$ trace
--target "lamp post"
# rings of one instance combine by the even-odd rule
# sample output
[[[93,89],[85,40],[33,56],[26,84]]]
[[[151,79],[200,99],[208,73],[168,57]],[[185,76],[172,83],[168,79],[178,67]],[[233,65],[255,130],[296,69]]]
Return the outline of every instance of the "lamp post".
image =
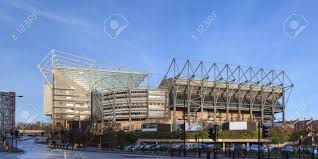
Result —
[[[262,123],[258,122],[258,159],[262,158],[260,156],[260,146],[261,142],[260,141],[261,137],[261,133],[260,133],[262,125]]]
[[[299,155],[298,158],[300,159],[301,155],[301,144],[303,136],[301,134],[299,137],[299,144],[298,151]]]
[[[314,150],[314,138],[315,138],[313,129],[313,125],[310,125],[311,135],[312,149],[311,151],[313,152],[311,154],[313,159],[315,158],[314,155],[315,157]]]

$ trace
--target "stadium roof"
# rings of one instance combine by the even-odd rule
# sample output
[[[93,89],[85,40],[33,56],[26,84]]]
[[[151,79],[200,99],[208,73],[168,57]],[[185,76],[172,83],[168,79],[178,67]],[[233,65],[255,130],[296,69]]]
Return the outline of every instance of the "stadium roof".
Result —
[[[117,70],[105,69],[98,69],[96,66],[96,62],[93,60],[81,57],[76,55],[55,50],[51,50],[49,54],[42,60],[38,66],[38,68],[43,75],[48,85],[52,86],[53,76],[55,70],[58,70],[83,87],[84,89],[89,90],[95,89],[99,91],[103,91],[126,88],[138,88],[140,84],[144,81],[148,74],[147,72],[137,72]]]

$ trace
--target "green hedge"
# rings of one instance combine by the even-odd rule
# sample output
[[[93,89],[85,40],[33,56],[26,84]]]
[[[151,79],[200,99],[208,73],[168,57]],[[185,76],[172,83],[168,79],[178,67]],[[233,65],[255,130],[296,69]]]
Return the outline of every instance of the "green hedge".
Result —
[[[219,138],[222,139],[251,139],[251,138],[253,139],[258,138],[258,134],[257,131],[223,131],[219,133]]]

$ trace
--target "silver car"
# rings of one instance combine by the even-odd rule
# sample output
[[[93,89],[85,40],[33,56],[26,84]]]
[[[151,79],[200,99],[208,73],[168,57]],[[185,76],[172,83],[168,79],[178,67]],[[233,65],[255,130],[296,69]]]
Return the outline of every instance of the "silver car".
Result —
[[[287,152],[291,153],[294,152],[294,149],[292,145],[286,145],[282,150],[283,152]]]

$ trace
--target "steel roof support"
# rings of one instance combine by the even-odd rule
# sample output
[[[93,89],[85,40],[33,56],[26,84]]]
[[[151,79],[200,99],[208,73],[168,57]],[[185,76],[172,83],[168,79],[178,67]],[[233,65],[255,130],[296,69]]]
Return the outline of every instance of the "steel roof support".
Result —
[[[229,98],[229,85],[228,80],[229,76],[228,78],[229,72],[228,71],[228,67],[226,64],[226,82],[225,80],[226,84],[226,121],[230,121],[229,118],[229,101],[230,103]],[[223,95],[222,96],[223,98]]]
[[[217,113],[220,109],[219,106],[226,110],[226,121],[230,121],[230,111],[237,111],[238,115],[237,120],[243,120],[242,111],[249,110],[250,120],[254,121],[256,112],[259,120],[264,122],[264,120],[270,119],[274,120],[275,108],[280,98],[282,100],[283,110],[284,110],[287,101],[285,98],[286,91],[293,86],[289,79],[283,71],[273,70],[269,70],[261,68],[231,65],[225,64],[219,64],[213,63],[206,69],[203,61],[201,61],[197,64],[194,64],[189,60],[182,64],[179,71],[177,63],[175,59],[173,59],[164,78],[167,81],[173,69],[174,73],[172,76],[173,82],[167,82],[169,91],[172,96],[173,108],[173,123],[176,123],[176,117],[175,113],[178,99],[177,92],[184,91],[185,98],[187,99],[187,115],[189,120],[191,113],[198,114],[199,111],[201,115],[200,120],[202,121],[205,109],[209,109],[213,108],[214,117],[214,121],[216,121]],[[283,96],[276,96],[274,94],[282,91],[285,92]],[[284,78],[289,80],[285,83],[283,82]],[[182,86],[177,86],[178,80]],[[206,100],[212,100],[209,104]],[[272,86],[272,90],[268,89]],[[206,98],[206,94],[208,94],[208,98]],[[181,82],[187,82],[184,84]],[[272,115],[272,117],[267,116]]]

